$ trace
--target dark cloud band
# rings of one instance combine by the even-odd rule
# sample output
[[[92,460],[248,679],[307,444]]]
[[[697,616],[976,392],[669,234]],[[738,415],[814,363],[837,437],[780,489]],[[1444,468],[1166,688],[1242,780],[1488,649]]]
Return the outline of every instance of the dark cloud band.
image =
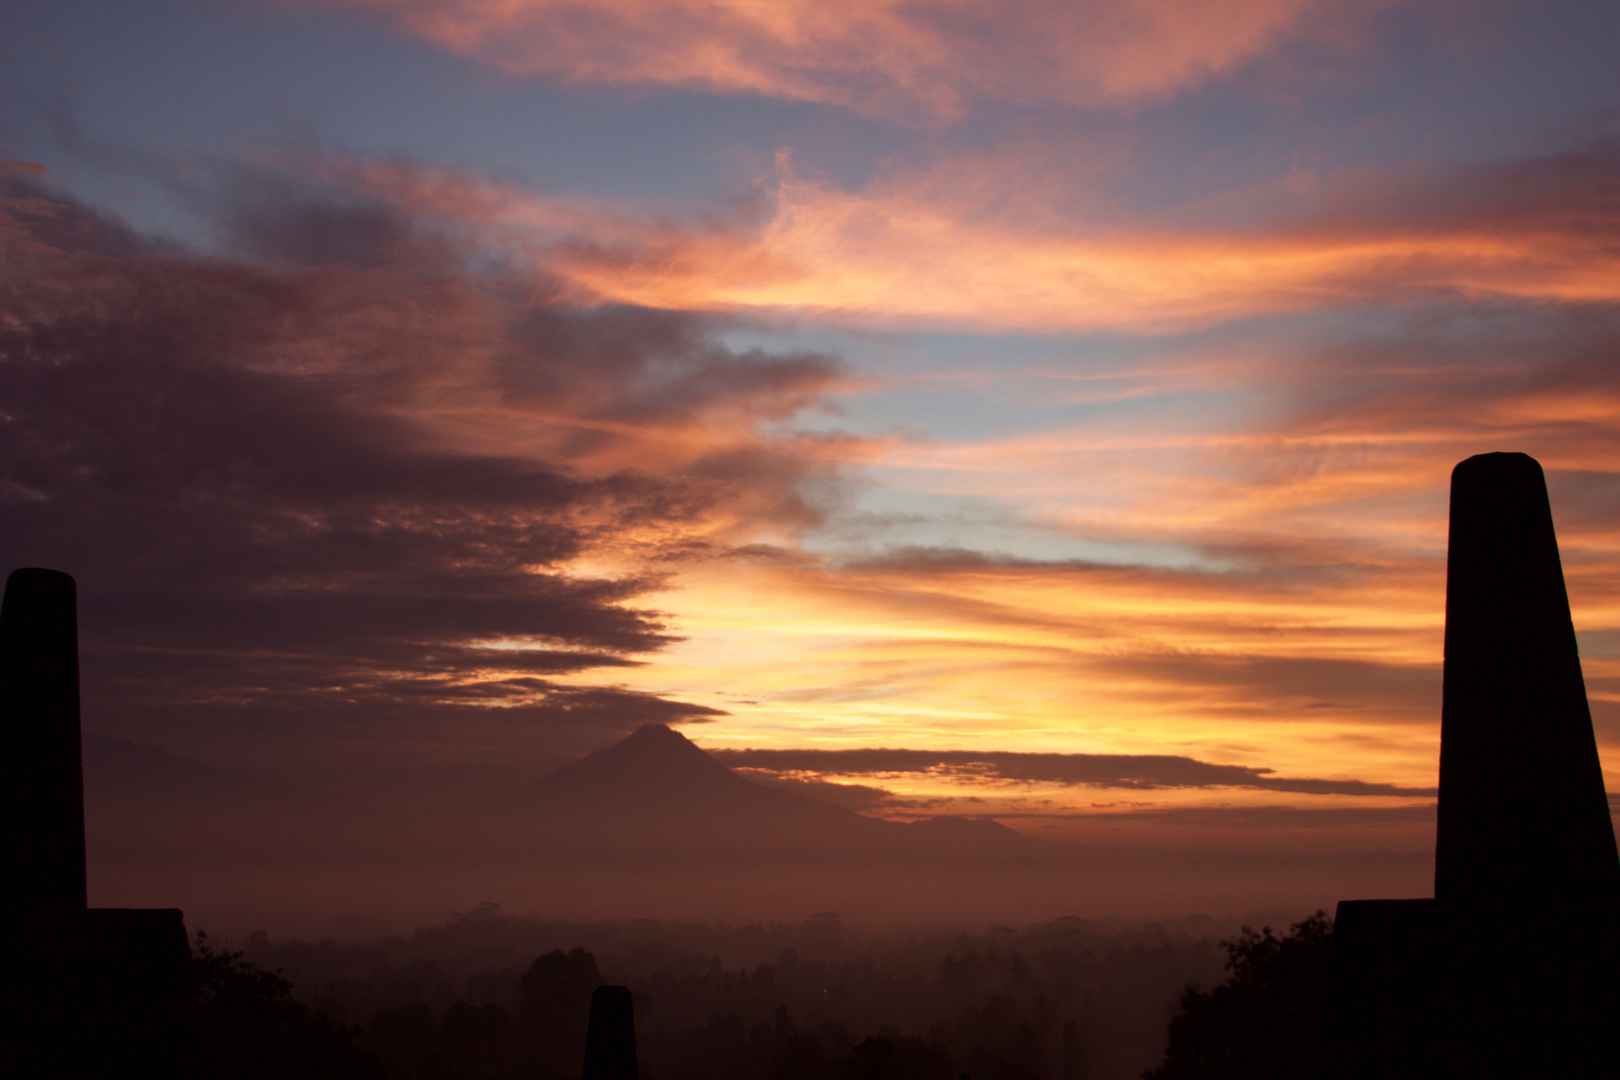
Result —
[[[386,202],[243,178],[222,215],[228,255],[204,256],[153,243],[54,192],[29,171],[0,176],[0,515],[0,571],[25,564],[62,568],[78,578],[88,722],[135,733],[154,725],[326,716],[354,725],[436,715],[449,724],[496,706],[535,725],[582,730],[580,751],[640,723],[702,720],[716,711],[616,688],[558,684],[558,676],[619,669],[674,639],[661,616],[638,603],[660,581],[659,558],[706,543],[703,521],[741,502],[758,518],[794,524],[814,519],[800,482],[821,466],[758,433],[750,419],[778,419],[817,395],[835,368],[826,356],[730,350],[705,316],[562,301],[538,273],[486,265],[469,246]],[[579,559],[629,549],[614,576],[575,571]]]
[[[805,773],[820,776],[868,776],[907,773],[945,773],[955,778],[1002,782],[1041,782],[1067,785],[1146,790],[1170,788],[1244,788],[1324,795],[1433,797],[1437,790],[1362,781],[1273,776],[1270,769],[1208,763],[1182,756],[943,751],[874,748],[841,750],[712,749],[708,752],[728,765],[784,773]]]

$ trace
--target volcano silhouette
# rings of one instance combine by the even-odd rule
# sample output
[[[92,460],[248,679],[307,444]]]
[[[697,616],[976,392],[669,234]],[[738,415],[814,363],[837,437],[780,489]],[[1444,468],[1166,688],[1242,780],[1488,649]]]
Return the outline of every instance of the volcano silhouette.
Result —
[[[662,724],[647,724],[619,742],[565,766],[495,802],[490,808],[507,829],[556,842],[570,837],[619,850],[634,849],[663,851],[736,849],[757,854],[839,850],[846,852],[888,850],[907,844],[907,826],[873,818],[799,794],[753,782],[720,763],[680,733]]]
[[[592,811],[678,807],[736,811],[793,805],[805,813],[838,808],[752,783],[716,760],[676,730],[662,724],[645,724],[623,740],[563,767],[514,794],[516,800],[535,800],[556,805],[588,805]]]

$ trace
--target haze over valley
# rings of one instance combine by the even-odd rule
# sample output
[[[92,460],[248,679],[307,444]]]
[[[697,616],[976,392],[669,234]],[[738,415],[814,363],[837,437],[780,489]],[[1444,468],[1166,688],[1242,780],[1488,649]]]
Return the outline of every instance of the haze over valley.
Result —
[[[1368,881],[1393,893],[1425,889],[1433,855],[1425,851],[1261,854],[1201,847],[1144,848],[1126,841],[1084,843],[1035,837],[986,817],[938,816],[901,821],[871,816],[733,771],[671,727],[648,724],[620,741],[511,790],[446,808],[381,808],[356,799],[197,764],[150,747],[92,735],[86,741],[87,824],[93,900],[105,906],[182,905],[196,925],[238,936],[257,930],[310,937],[405,931],[493,901],[508,911],[579,920],[631,917],[791,924],[830,910],[855,927],[963,928],[1049,920],[1063,916],[1161,918],[1198,914],[1229,920],[1255,912],[1307,912]]]

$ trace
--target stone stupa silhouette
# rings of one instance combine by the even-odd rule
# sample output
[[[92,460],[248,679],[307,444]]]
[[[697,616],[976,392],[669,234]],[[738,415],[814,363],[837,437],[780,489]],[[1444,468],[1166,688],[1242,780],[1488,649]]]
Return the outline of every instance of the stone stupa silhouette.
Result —
[[[1616,980],[1620,913],[1620,867],[1543,473],[1537,461],[1524,454],[1492,453],[1463,460],[1452,474],[1434,899],[1341,901],[1338,908],[1323,1021],[1328,1074],[1354,1080],[1448,1077],[1620,1077]]]
[[[592,997],[587,1031],[586,1050],[582,1074],[583,1080],[638,1080],[638,1070],[632,992],[624,986],[606,985],[595,988]]]
[[[0,868],[0,1074],[20,1077],[129,1078],[179,1075],[188,1003],[194,995],[187,935],[180,910],[88,908],[81,755],[75,582],[68,574],[46,569],[18,569],[8,577],[0,610]]]

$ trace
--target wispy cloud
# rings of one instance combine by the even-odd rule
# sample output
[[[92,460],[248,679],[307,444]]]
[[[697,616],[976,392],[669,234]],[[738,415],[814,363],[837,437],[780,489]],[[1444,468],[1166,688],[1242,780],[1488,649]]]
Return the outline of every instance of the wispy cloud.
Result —
[[[1349,178],[1328,186],[1312,206],[1291,216],[1224,228],[1065,214],[1015,190],[1028,181],[1016,164],[951,161],[923,172],[885,176],[853,192],[797,175],[786,158],[747,211],[697,227],[563,201],[465,176],[361,162],[328,162],[325,167],[349,183],[429,213],[502,229],[575,288],[607,300],[681,310],[787,312],[886,325],[1053,331],[1168,332],[1268,314],[1309,312],[1367,303],[1409,308],[1449,300],[1495,299],[1557,303],[1609,303],[1620,297],[1620,275],[1614,255],[1620,232],[1608,183],[1620,156],[1607,144],[1577,153],[1400,175]]]
[[[605,3],[553,0],[302,0],[308,5],[373,11],[406,31],[515,75],[542,76],[577,82],[665,86],[841,105],[894,118],[926,121],[953,116],[973,97],[1098,106],[1163,98],[1249,59],[1330,6],[1315,0],[1201,3],[1167,0],[1122,5],[1096,1],[1016,3],[1005,0],[888,0],[853,6],[818,4],[802,0],[762,4],[741,0],[613,0]]]

